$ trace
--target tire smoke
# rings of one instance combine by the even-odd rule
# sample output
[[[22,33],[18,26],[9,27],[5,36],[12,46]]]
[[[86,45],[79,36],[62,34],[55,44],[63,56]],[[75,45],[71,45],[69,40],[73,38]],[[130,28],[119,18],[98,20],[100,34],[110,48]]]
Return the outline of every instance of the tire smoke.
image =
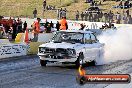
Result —
[[[120,60],[127,60],[132,59],[132,27],[125,26],[123,27],[118,28],[118,30],[108,30],[103,32],[98,38],[100,42],[105,44],[104,49],[104,53],[105,51],[104,56],[104,60],[103,60],[105,64],[112,62],[114,62]]]

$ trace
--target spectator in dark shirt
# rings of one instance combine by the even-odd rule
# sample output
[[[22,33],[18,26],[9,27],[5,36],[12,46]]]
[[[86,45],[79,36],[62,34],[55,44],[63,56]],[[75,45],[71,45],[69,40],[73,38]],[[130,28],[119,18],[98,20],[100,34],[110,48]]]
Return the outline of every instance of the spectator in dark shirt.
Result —
[[[22,31],[22,23],[21,19],[18,18],[17,23],[17,33],[21,33]]]
[[[54,23],[53,25],[52,20],[50,24],[51,28],[54,28]]]
[[[82,11],[81,16],[82,22],[84,18],[84,13]]]
[[[58,21],[57,20],[56,28],[58,32],[60,28],[60,25]]]
[[[46,0],[44,0],[43,3],[43,8],[45,11],[46,8],[46,4],[47,6]]]
[[[129,10],[126,11],[127,15],[128,17],[129,15]]]
[[[27,25],[26,20],[23,25],[23,29],[24,33],[27,27]]]
[[[17,24],[15,19],[13,22],[12,29],[13,27],[12,39],[15,39],[17,34]]]
[[[132,24],[132,18],[130,14],[128,17],[128,24]]]
[[[35,8],[33,12],[34,18],[38,17],[37,16],[37,9]]]
[[[46,33],[51,33],[51,27],[50,22],[47,26]]]
[[[76,16],[76,21],[78,21],[79,17],[79,11],[77,9]]]

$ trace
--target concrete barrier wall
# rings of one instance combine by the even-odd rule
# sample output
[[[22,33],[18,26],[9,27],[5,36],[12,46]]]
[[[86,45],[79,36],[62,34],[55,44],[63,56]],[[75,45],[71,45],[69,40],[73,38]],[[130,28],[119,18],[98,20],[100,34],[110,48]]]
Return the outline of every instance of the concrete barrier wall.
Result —
[[[52,33],[40,33],[38,37],[38,42],[30,42],[28,46],[29,46],[28,51],[27,55],[28,54],[37,54],[39,45],[41,45],[42,44],[50,41],[54,34]],[[17,44],[18,43],[25,41],[24,40],[24,33],[19,33],[16,38],[15,40]],[[32,39],[33,37],[32,33],[29,33],[29,39]]]
[[[52,38],[54,34],[52,33],[39,33],[38,40],[38,42],[49,42],[51,38]],[[24,40],[24,33],[19,33],[16,38],[15,40],[17,44],[18,43],[25,41]],[[31,33],[29,33],[29,39],[33,39],[33,34]]]
[[[20,56],[27,55],[27,45],[23,44],[13,44],[9,43],[7,44],[1,44],[0,47],[0,60],[2,58],[6,58]]]
[[[0,39],[0,45],[3,44],[10,44],[9,39]]]

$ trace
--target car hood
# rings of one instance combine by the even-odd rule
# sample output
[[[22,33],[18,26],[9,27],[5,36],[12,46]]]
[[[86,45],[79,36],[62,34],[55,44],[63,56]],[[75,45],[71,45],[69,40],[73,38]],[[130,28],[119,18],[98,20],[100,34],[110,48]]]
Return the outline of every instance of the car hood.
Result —
[[[82,44],[78,43],[75,44],[62,42],[63,43],[56,43],[50,42],[52,43],[48,43],[40,45],[39,47],[44,47],[57,48],[65,48],[65,49],[69,48],[74,49],[76,47],[82,46]]]

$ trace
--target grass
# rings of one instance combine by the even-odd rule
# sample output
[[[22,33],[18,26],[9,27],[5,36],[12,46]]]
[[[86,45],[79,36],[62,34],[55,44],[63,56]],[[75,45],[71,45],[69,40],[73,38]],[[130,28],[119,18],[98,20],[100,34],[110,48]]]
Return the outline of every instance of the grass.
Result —
[[[42,15],[43,11],[42,9],[44,7],[42,6],[43,0],[0,0],[1,5],[0,6],[0,15],[8,16],[12,16],[14,17],[18,16],[27,17],[33,17],[33,12],[34,8],[37,8],[38,12],[38,17],[47,18],[56,18],[57,16],[57,12],[55,11],[45,11],[44,13],[44,17],[43,14]],[[50,5],[56,6],[56,8],[67,8],[68,11],[67,16],[68,19],[75,19],[75,13],[78,9],[81,13],[81,11],[85,11],[90,5],[84,2],[87,0],[47,0],[47,4]],[[118,12],[122,12],[122,10],[120,9],[113,9],[112,6],[119,4],[119,2],[111,1],[105,1],[107,2],[103,2],[101,6],[99,6],[102,10],[104,12],[109,12],[111,9],[115,14],[118,10]],[[131,8],[130,11],[132,10]],[[97,0],[99,1],[101,0]]]
[[[15,16],[13,17],[20,16],[29,17],[33,17],[32,11],[33,13],[34,8],[37,8],[38,12],[38,17],[43,17],[43,9],[42,11],[43,5],[42,7],[43,0],[0,0],[1,5],[0,8],[0,15],[9,16]],[[67,14],[69,19],[74,18],[75,11],[78,10],[86,10],[84,9],[88,7],[88,5],[85,5],[87,4],[83,2],[86,0],[61,0],[61,3],[60,0],[47,0],[47,4],[50,5],[56,6],[58,8],[67,8],[67,9],[69,12],[69,14]],[[57,16],[56,11],[45,11],[44,14],[44,18],[56,18]]]
[[[60,7],[64,7],[69,6],[73,3],[75,2],[72,0],[63,0],[62,6],[61,4]]]

